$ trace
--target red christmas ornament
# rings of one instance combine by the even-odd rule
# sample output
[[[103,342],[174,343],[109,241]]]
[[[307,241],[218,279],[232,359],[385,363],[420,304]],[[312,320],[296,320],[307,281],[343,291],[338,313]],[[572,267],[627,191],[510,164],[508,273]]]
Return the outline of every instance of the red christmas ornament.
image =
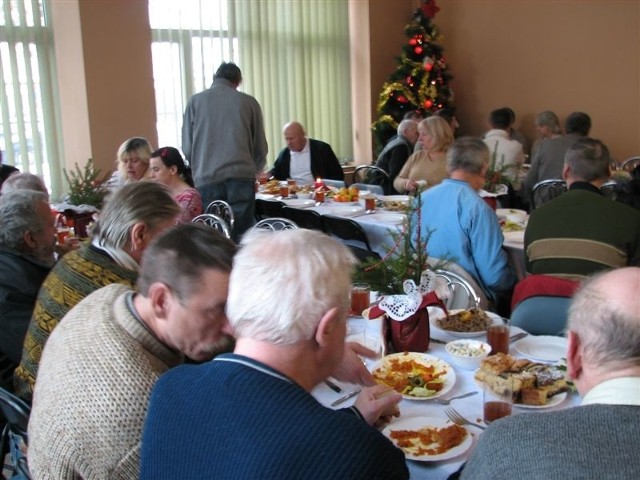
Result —
[[[411,76],[409,76],[406,78],[406,82],[409,86],[413,86],[413,80]]]
[[[397,97],[398,102],[403,103],[407,103],[408,100],[403,96],[401,95]]]
[[[413,46],[415,46],[417,43],[417,41],[415,37],[409,40],[409,44]]]
[[[424,0],[421,9],[424,15],[428,18],[433,18],[440,9],[436,4],[436,0]]]
[[[429,72],[432,70],[433,66],[433,64],[431,63],[425,63],[424,65],[424,69]]]
[[[422,53],[423,49],[422,47],[418,46],[417,45],[414,49],[414,52],[419,55],[420,54]]]
[[[427,109],[432,107],[433,103],[431,99],[427,99],[426,101],[425,99],[424,105]]]

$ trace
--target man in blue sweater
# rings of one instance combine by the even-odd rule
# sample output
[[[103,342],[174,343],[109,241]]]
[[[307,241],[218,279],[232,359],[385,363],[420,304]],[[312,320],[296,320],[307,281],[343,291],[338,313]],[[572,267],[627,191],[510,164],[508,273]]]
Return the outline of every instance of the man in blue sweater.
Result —
[[[254,231],[248,233],[236,258],[230,279],[227,315],[237,338],[234,354],[225,354],[206,364],[179,367],[161,378],[153,392],[143,437],[141,479],[301,479],[407,479],[408,473],[403,453],[372,426],[394,415],[401,397],[380,385],[364,389],[353,407],[336,411],[326,408],[311,396],[310,391],[335,370],[343,357],[351,268],[355,258],[342,244],[315,231],[299,229],[274,233]]]

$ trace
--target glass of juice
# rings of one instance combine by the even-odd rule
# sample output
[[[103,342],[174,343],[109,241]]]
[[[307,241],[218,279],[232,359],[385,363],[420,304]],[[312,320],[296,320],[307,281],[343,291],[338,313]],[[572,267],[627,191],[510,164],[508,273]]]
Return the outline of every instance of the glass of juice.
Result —
[[[490,326],[487,330],[487,342],[491,347],[490,355],[493,355],[497,353],[509,354],[510,336],[510,327],[508,323],[504,323],[502,324],[495,324]]]
[[[362,312],[369,307],[370,303],[370,287],[368,284],[360,283],[354,283],[351,288],[351,301],[350,306],[351,314],[355,316],[362,316]]]
[[[511,379],[507,378],[502,383],[491,386],[484,385],[483,392],[483,414],[484,422],[488,424],[500,418],[511,415],[513,402],[513,392]]]

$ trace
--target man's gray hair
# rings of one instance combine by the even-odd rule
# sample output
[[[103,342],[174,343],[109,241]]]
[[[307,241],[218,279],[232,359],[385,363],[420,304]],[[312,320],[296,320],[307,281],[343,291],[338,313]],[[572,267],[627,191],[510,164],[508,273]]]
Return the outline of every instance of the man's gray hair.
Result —
[[[567,151],[564,158],[564,164],[569,166],[573,177],[577,178],[586,182],[590,182],[598,180],[606,181],[610,176],[610,171],[611,157],[608,149],[604,143],[599,140],[588,138],[581,138],[574,143]]]
[[[29,190],[38,191],[46,194],[48,199],[49,193],[43,180],[39,176],[27,172],[22,173],[17,173],[10,176],[2,183],[1,192],[3,194],[7,194],[13,191],[20,190]]]
[[[639,310],[628,311],[602,293],[602,283],[600,279],[608,272],[603,272],[585,280],[578,291],[574,296],[569,311],[567,328],[577,334],[583,347],[583,354],[589,362],[595,365],[603,366],[607,364],[622,368],[629,365],[640,366],[640,347]]]
[[[414,120],[409,119],[407,120],[402,120],[399,124],[397,130],[397,135],[405,137],[405,133],[409,127],[414,126],[417,128],[417,122]]]
[[[143,222],[150,230],[155,230],[160,225],[175,218],[180,212],[180,208],[171,195],[167,187],[158,183],[147,181],[140,181],[120,187],[110,198],[99,216],[92,233],[93,238],[98,239],[102,245],[122,250],[130,246],[131,230],[136,223]]]
[[[237,336],[280,345],[288,345],[311,339],[322,316],[333,308],[337,308],[339,315],[347,316],[351,273],[355,260],[349,249],[338,241],[319,232],[303,229],[274,232],[251,230],[244,236],[241,249],[236,256],[231,274],[227,307],[227,317]]]
[[[40,202],[45,202],[48,206],[48,196],[41,192],[33,190],[15,190],[0,196],[0,246],[23,252],[29,251],[24,239],[25,232],[41,232],[45,227],[43,219],[38,214],[37,207]]]
[[[490,157],[490,153],[485,143],[479,139],[471,137],[462,137],[454,141],[447,153],[447,172],[451,173],[456,170],[461,170],[473,174],[480,174],[485,164],[488,164]]]

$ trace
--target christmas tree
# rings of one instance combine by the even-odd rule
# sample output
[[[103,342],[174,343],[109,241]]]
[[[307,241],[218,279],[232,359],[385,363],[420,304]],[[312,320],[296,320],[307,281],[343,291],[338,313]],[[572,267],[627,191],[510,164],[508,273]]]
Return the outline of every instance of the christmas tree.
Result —
[[[415,11],[412,22],[404,27],[409,41],[403,46],[401,57],[395,57],[398,65],[396,70],[384,85],[380,95],[377,109],[378,119],[373,123],[372,128],[377,151],[383,148],[389,139],[396,134],[398,124],[407,112],[416,111],[426,118],[439,109],[452,107],[453,93],[449,86],[452,76],[448,70],[448,66],[443,55],[443,48],[440,43],[443,37],[439,29],[431,21],[439,10],[435,0],[423,0],[421,7]]]

